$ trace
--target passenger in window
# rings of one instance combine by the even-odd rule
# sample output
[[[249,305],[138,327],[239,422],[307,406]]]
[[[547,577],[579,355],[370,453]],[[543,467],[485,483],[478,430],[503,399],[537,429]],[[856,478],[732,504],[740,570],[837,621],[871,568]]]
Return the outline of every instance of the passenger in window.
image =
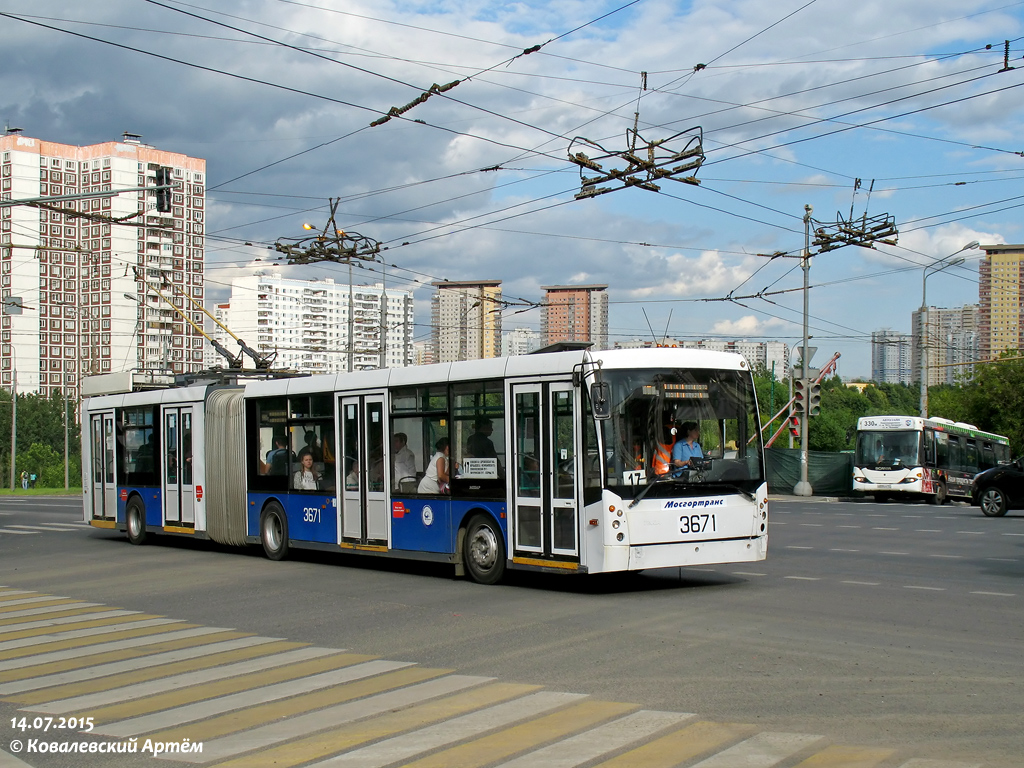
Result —
[[[448,493],[448,485],[450,481],[449,466],[450,442],[447,436],[439,439],[435,445],[436,451],[428,463],[425,474],[418,486],[418,493],[425,494],[437,494]]]
[[[312,456],[314,462],[321,462],[324,460],[323,453],[318,443],[318,438],[314,430],[309,430],[305,432],[304,440],[306,448]]]
[[[353,460],[345,480],[345,486],[346,490],[358,490],[359,486],[359,469],[358,462]]]
[[[394,461],[394,473],[393,482],[396,489],[400,487],[403,481],[416,480],[417,476],[416,461],[414,453],[407,445],[408,439],[406,433],[396,432],[392,440],[392,453]]]
[[[474,424],[474,432],[468,439],[466,445],[466,456],[477,458],[497,458],[497,453],[493,441],[489,438],[493,431],[493,425],[491,420],[487,418],[480,418]]]
[[[297,490],[310,490],[314,491],[319,489],[320,475],[313,468],[313,455],[308,449],[304,448],[299,452],[298,459],[300,468],[293,474],[292,487]]]
[[[291,452],[288,448],[288,441],[286,436],[282,435],[275,435],[272,451],[267,452],[265,468],[265,473],[272,475],[286,475],[288,470],[289,459],[292,458]]]

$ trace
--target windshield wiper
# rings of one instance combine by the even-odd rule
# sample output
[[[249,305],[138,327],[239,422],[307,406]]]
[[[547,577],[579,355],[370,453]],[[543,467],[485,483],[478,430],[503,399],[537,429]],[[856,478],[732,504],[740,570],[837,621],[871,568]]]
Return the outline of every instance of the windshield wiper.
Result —
[[[628,505],[627,508],[631,509],[643,499],[651,488],[664,483],[677,481],[680,479],[669,476],[654,480],[646,485]]]

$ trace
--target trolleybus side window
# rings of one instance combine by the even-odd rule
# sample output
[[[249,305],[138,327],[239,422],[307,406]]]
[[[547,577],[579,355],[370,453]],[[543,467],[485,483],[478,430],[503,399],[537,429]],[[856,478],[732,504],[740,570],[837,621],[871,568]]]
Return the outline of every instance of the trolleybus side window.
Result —
[[[117,461],[119,473],[123,472],[123,476],[118,478],[119,484],[135,486],[158,486],[156,463],[159,456],[158,439],[158,432],[155,428],[154,408],[150,406],[145,407],[125,408],[120,413],[120,432],[117,449],[122,452]]]
[[[506,463],[504,405],[504,386],[502,381],[476,381],[452,385],[452,413],[451,460],[460,466],[460,478],[495,479],[504,478]]]
[[[413,454],[411,463],[416,475],[409,475],[409,461],[406,455],[404,468],[399,468],[396,463],[392,463],[392,476],[395,490],[403,494],[414,494],[418,492],[418,486],[430,461],[436,450],[435,446],[440,438],[449,436],[448,400],[447,387],[443,385],[398,388],[391,393],[390,445],[389,460],[396,462],[396,435],[404,435],[407,449]]]
[[[956,471],[960,471],[963,464],[963,449],[961,439],[955,435],[948,435],[948,455],[947,462],[942,468],[948,469]]]
[[[978,469],[978,451],[976,441],[972,439],[966,439],[965,444],[964,463],[963,470],[969,472],[977,473]]]

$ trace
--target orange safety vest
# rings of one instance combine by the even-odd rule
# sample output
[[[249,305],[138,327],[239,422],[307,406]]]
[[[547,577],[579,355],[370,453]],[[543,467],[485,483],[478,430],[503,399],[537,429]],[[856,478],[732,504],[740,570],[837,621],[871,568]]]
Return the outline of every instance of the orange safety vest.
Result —
[[[655,475],[663,475],[668,473],[672,466],[672,450],[676,441],[674,440],[669,445],[658,443],[655,452],[652,463]]]

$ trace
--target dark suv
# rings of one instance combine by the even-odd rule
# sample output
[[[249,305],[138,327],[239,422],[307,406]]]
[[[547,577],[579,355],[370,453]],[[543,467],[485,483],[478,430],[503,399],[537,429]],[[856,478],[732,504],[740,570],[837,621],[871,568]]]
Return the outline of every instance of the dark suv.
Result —
[[[1024,507],[1024,456],[1012,462],[988,469],[976,475],[973,481],[971,492],[972,505],[980,506],[984,515],[992,517],[1005,515],[1008,509]]]

